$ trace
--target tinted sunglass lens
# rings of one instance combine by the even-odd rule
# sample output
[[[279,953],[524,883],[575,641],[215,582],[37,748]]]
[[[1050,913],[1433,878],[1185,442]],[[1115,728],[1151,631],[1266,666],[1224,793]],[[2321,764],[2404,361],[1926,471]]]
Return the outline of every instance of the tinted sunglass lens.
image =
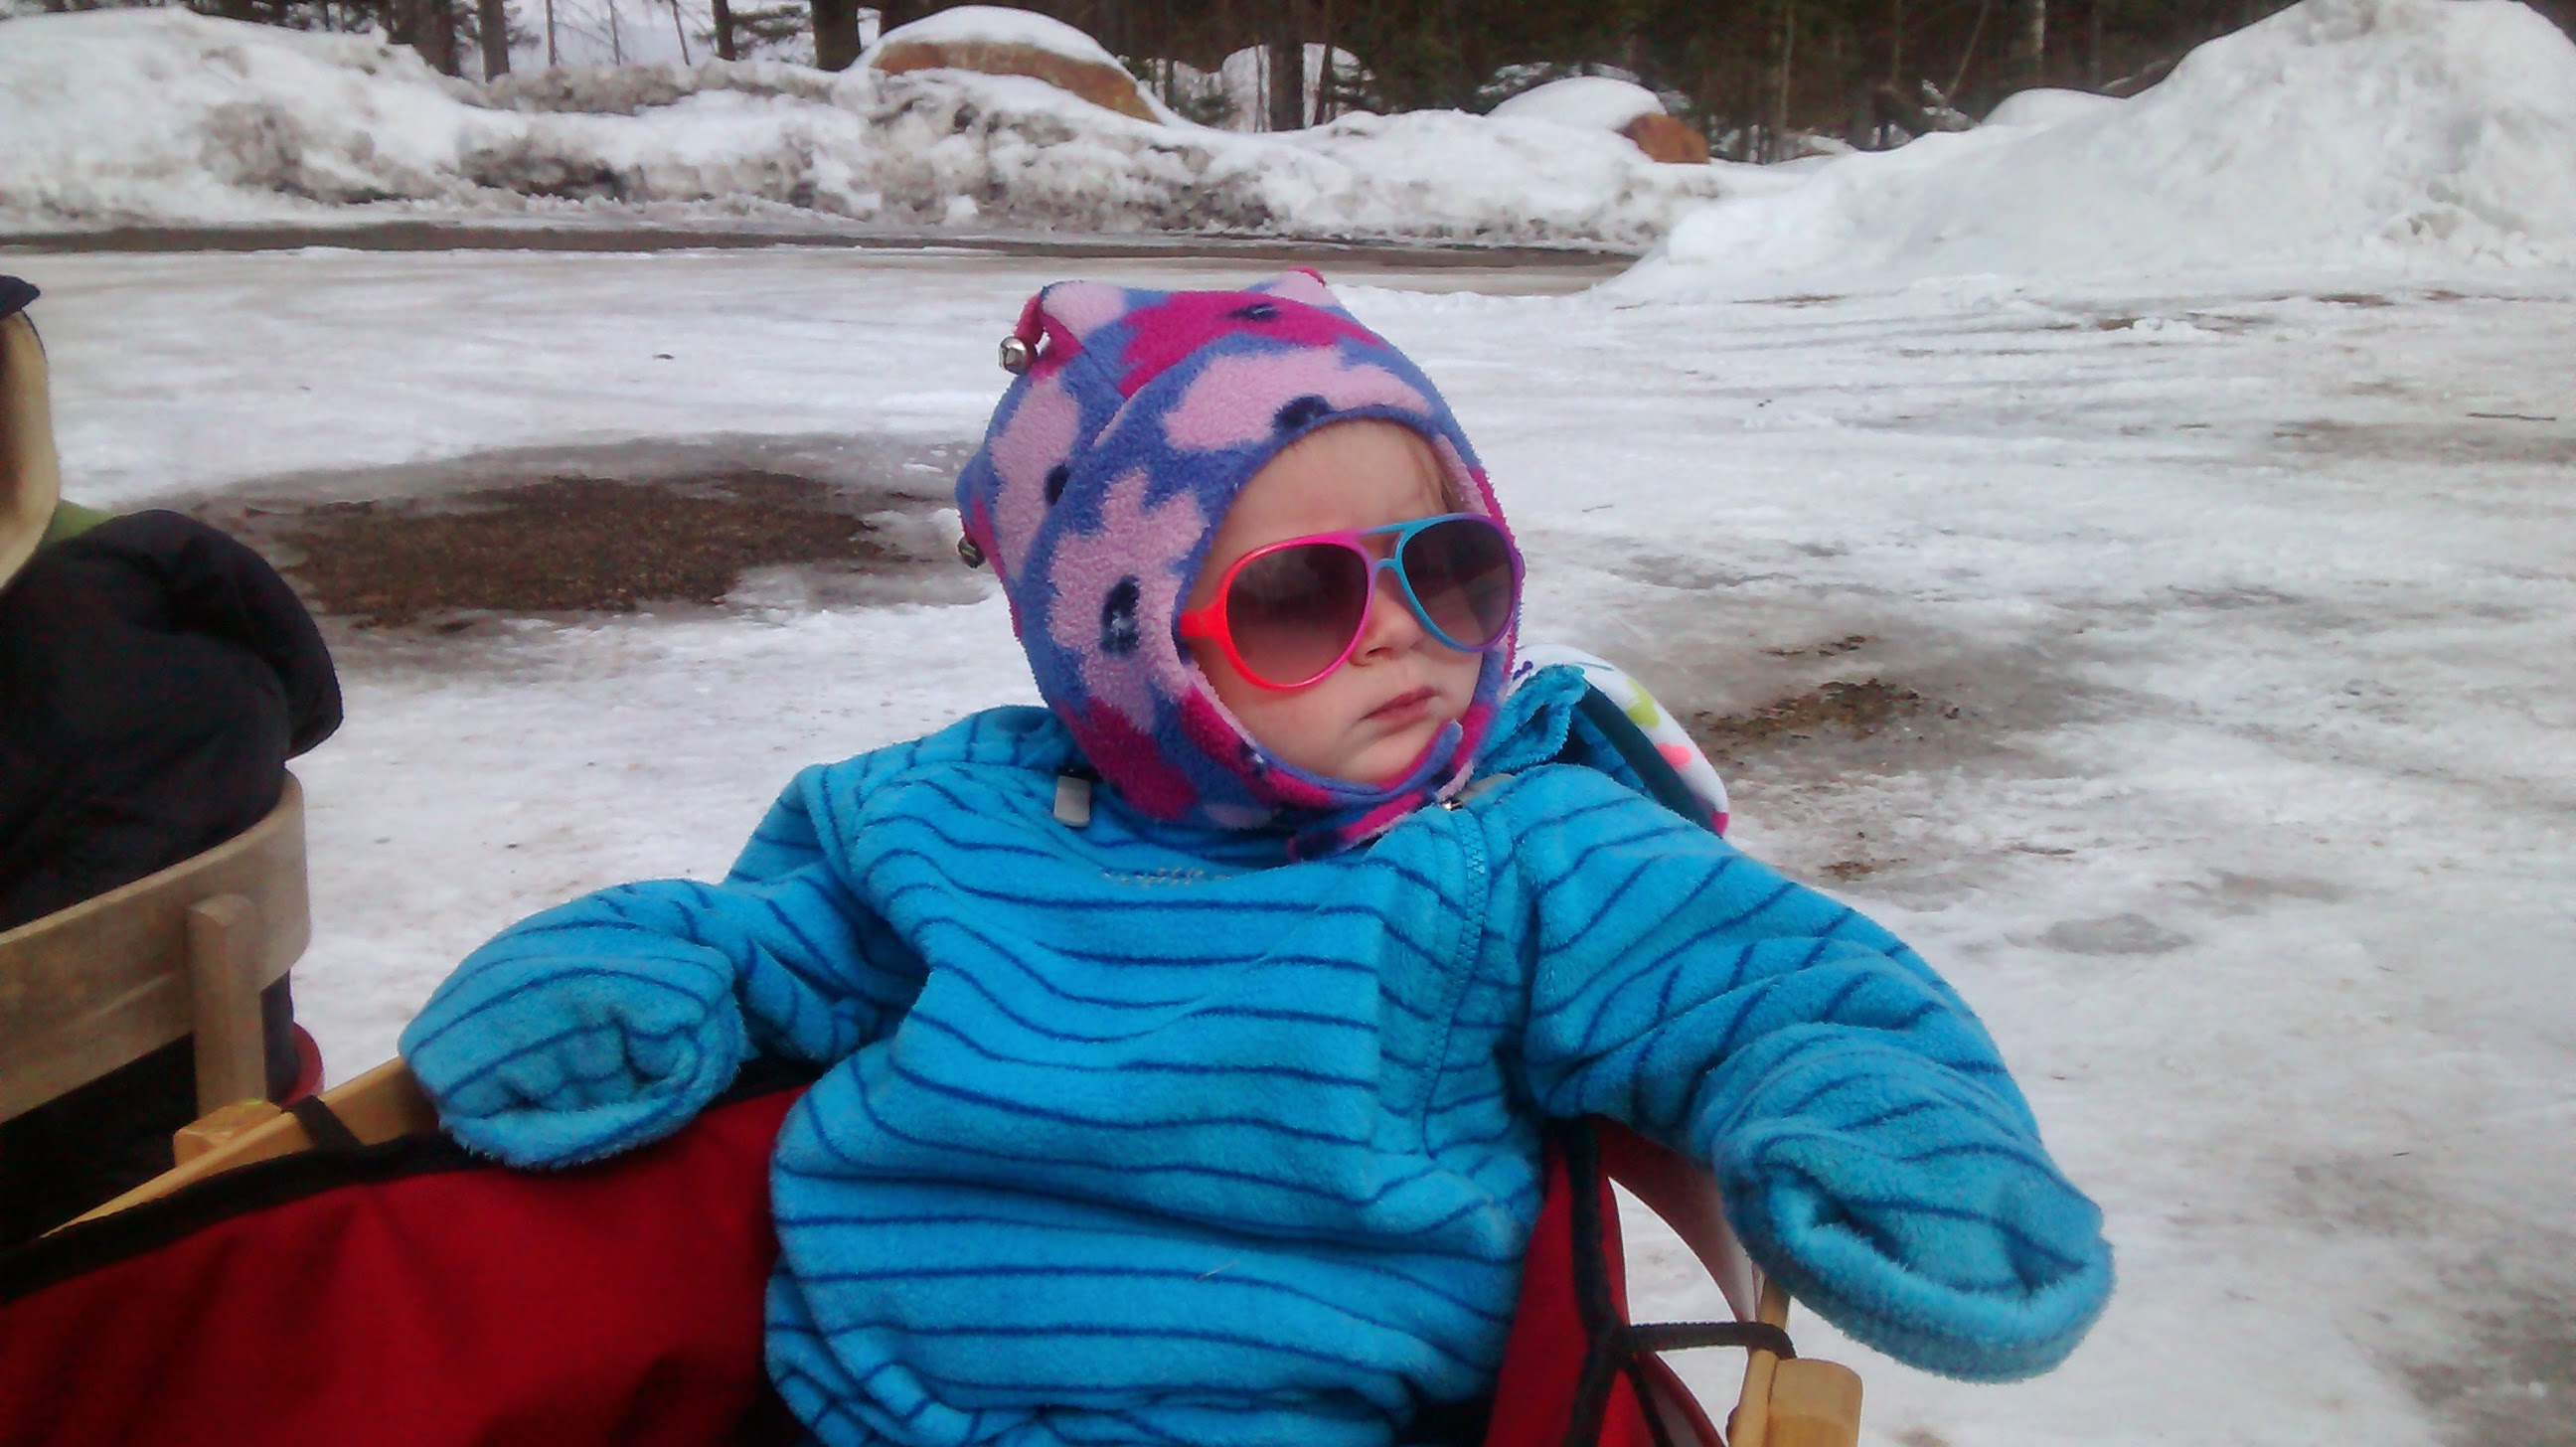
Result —
[[[1424,612],[1449,640],[1467,649],[1480,649],[1494,642],[1508,627],[1516,600],[1510,547],[1500,528],[1480,518],[1459,518],[1441,522],[1414,534],[1405,545],[1402,562],[1406,577]]]
[[[1226,597],[1226,621],[1237,653],[1249,673],[1270,685],[1292,687],[1311,681],[1336,663],[1358,632],[1369,596],[1369,565],[1361,554],[1338,544],[1308,543],[1280,549],[1255,559],[1236,572]]]

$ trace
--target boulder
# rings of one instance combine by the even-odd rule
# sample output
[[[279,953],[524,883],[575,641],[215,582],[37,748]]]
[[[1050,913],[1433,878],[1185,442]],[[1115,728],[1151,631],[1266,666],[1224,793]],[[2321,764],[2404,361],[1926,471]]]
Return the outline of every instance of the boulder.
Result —
[[[1111,63],[1075,58],[1033,45],[972,39],[923,40],[892,36],[871,55],[870,62],[879,72],[890,75],[920,70],[946,68],[998,75],[1016,75],[1042,80],[1094,105],[1140,120],[1157,120],[1132,77],[1123,69]]]
[[[1652,160],[1665,163],[1704,164],[1711,158],[1707,140],[1691,126],[1669,115],[1658,111],[1640,116],[1619,128],[1619,132],[1634,144]]]
[[[1535,86],[1501,102],[1490,113],[1495,119],[1543,121],[1581,129],[1617,132],[1656,162],[1702,164],[1710,159],[1707,142],[1695,129],[1665,113],[1657,94],[1633,82],[1602,76],[1572,76]]]

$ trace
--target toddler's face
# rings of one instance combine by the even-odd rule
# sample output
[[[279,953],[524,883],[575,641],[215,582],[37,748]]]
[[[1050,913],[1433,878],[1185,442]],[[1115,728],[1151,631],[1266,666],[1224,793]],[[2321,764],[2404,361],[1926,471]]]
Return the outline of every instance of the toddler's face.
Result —
[[[1365,628],[1345,663],[1314,683],[1291,691],[1263,687],[1241,676],[1214,639],[1190,639],[1187,645],[1218,697],[1251,736],[1280,760],[1312,773],[1367,784],[1383,784],[1401,776],[1446,725],[1460,717],[1471,702],[1483,656],[1447,647],[1421,627],[1391,573],[1380,573]],[[1322,428],[1285,448],[1243,488],[1221,522],[1186,606],[1194,610],[1214,602],[1220,582],[1234,561],[1267,544],[1306,535],[1381,527],[1453,510],[1444,500],[1443,471],[1428,443],[1410,428],[1379,420],[1359,420]],[[1392,539],[1372,539],[1382,553]]]

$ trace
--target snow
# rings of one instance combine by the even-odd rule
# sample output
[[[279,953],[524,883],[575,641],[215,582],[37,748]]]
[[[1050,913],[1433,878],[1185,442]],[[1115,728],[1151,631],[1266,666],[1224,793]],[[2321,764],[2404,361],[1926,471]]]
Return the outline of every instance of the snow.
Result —
[[[2013,1389],[1959,1387],[1902,1369],[1799,1317],[1800,1348],[1862,1371],[1868,1447],[2198,1442],[2220,1421],[2231,1447],[2553,1441],[2570,1391],[2564,1303],[2576,1294],[2576,909],[2576,579],[2566,338],[2576,323],[2576,270],[2355,273],[2272,286],[1985,280],[1771,301],[1657,304],[1424,289],[1522,284],[1516,272],[1352,273],[1344,294],[1440,380],[1492,469],[1531,559],[1530,631],[1618,659],[1679,712],[1741,713],[1832,679],[1886,678],[1938,702],[1915,742],[1811,740],[1728,770],[1741,845],[1852,899],[1918,945],[1986,1015],[2068,1169],[2106,1204],[2123,1286],[2097,1336],[2057,1375]],[[682,470],[749,461],[819,476],[891,478],[934,507],[1003,382],[991,344],[1057,263],[959,255],[786,251],[640,254],[17,255],[40,286],[70,492],[95,501],[345,499],[451,486],[500,469]],[[955,570],[894,599],[819,601],[770,583],[721,608],[399,638],[335,627],[349,722],[306,761],[316,939],[296,975],[300,1007],[340,1078],[377,1061],[437,978],[492,929],[578,891],[633,877],[716,874],[795,768],[921,733],[973,708],[1033,697],[1001,604],[981,575]],[[1669,1240],[1635,1246],[1639,1311],[1690,1319],[1717,1303]],[[1086,267],[1164,285],[1246,277],[1219,262]],[[1715,1352],[1681,1362],[1711,1401],[1731,1400],[1736,1362]]]
[[[1533,120],[1594,130],[1617,131],[1643,116],[1662,113],[1662,104],[1655,94],[1641,85],[1601,76],[1574,76],[1542,84],[1503,100],[1488,113],[1498,119]]]
[[[907,41],[931,44],[977,44],[1026,46],[1076,60],[1120,67],[1118,60],[1087,33],[1071,25],[1030,11],[993,5],[959,5],[884,32],[860,63],[864,64],[886,45]]]
[[[1798,1317],[1799,1347],[1863,1373],[1866,1447],[2153,1447],[2221,1435],[2229,1447],[2495,1447],[2562,1441],[2576,1384],[2576,836],[2576,390],[2576,46],[2502,0],[2310,0],[2193,54],[2162,86],[2120,103],[2017,100],[1980,130],[1798,167],[1618,168],[1616,136],[1449,114],[1353,118],[1284,138],[1108,121],[1033,84],[948,76],[910,86],[756,65],[525,84],[505,103],[359,40],[254,32],[178,15],[84,15],[0,23],[0,176],[16,216],[381,216],[400,209],[291,199],[393,185],[417,212],[628,217],[682,202],[1007,224],[1446,228],[1481,235],[1653,235],[1689,192],[1648,189],[1658,169],[1724,195],[1632,274],[1588,292],[1580,270],[1330,268],[1353,307],[1437,377],[1490,468],[1530,559],[1529,632],[1618,660],[1680,715],[1740,716],[1837,680],[1911,690],[1922,708],[1874,740],[1813,731],[1727,769],[1740,845],[1854,901],[1919,946],[1990,1022],[2067,1169],[2106,1205],[2123,1284],[2096,1336],[2056,1375],[2004,1390],[1908,1372]],[[120,507],[368,499],[562,471],[669,476],[747,465],[894,490],[890,520],[935,542],[940,501],[1004,382],[992,346],[1034,287],[1074,271],[1174,286],[1250,279],[1222,259],[1063,264],[941,249],[655,253],[12,254],[40,287],[69,495]],[[349,722],[305,761],[316,935],[295,979],[336,1078],[374,1064],[442,973],[495,928],[580,891],[639,876],[716,874],[796,767],[896,741],[1033,692],[987,576],[943,569],[847,596],[784,575],[750,580],[725,606],[395,635],[332,624]],[[1644,1317],[1691,1319],[1719,1308],[1677,1245],[1632,1223],[1633,1296]],[[512,191],[544,170],[620,178],[626,211]],[[1737,1362],[1714,1352],[1678,1364],[1722,1411]]]
[[[1236,50],[1223,59],[1213,80],[1231,107],[1226,129],[1256,131],[1267,127],[1271,48],[1263,44]],[[1315,125],[1320,115],[1328,52],[1323,44],[1310,41],[1303,46],[1301,119],[1305,125]],[[1343,81],[1365,84],[1368,75],[1355,54],[1336,48],[1329,50],[1330,61]]]
[[[2009,95],[1990,111],[1984,123],[1989,126],[2049,126],[2092,117],[2116,108],[2122,103],[2118,99],[2087,92],[2053,88],[2035,88]]]
[[[249,222],[347,223],[429,217],[495,217],[544,221],[745,219],[787,225],[1116,232],[1163,230],[1645,247],[1696,204],[1730,193],[1736,183],[1718,169],[1657,168],[1616,137],[1494,124],[1453,111],[1349,117],[1303,132],[1257,136],[1120,118],[1036,80],[941,71],[886,77],[862,69],[836,75],[770,62],[515,75],[488,89],[437,77],[411,53],[362,37],[302,34],[162,10],[37,16],[0,22],[0,133],[29,141],[0,149],[0,229],[43,230],[70,224]]]
[[[1629,284],[1627,295],[1682,295],[1988,273],[2014,276],[2163,273],[2268,265],[2553,264],[2576,258],[2576,45],[2533,10],[2507,0],[2310,0],[2191,52],[2164,82],[2136,97],[2034,129],[2018,124],[1926,137],[1891,152],[1847,156],[1811,171],[1808,184],[1773,195],[1718,203],[1685,219]]]

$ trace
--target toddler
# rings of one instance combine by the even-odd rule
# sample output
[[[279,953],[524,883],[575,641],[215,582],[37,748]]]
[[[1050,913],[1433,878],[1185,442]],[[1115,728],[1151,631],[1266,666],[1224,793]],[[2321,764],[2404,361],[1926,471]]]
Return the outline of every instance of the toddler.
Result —
[[[1991,1042],[1960,999],[1896,938],[1594,769],[1560,761],[1583,684],[1573,669],[1544,669],[1508,692],[1521,563],[1474,453],[1428,379],[1301,272],[1241,293],[1156,293],[1074,281],[1033,298],[1003,353],[1016,378],[957,487],[968,555],[994,567],[1048,708],[994,708],[927,738],[801,773],[717,885],[665,880],[607,890],[515,926],[471,956],[406,1031],[402,1049],[460,1140],[516,1165],[556,1166],[621,1151],[677,1129],[761,1054],[824,1066],[776,1142],[768,1358],[778,1390],[827,1444],[1386,1444],[1491,1392],[1539,1199],[1542,1120],[1602,1113],[1711,1166],[1746,1246],[1793,1293],[1851,1334],[1908,1362],[1969,1379],[2030,1376],[2073,1349],[2112,1286],[2097,1210],[2057,1172]]]

